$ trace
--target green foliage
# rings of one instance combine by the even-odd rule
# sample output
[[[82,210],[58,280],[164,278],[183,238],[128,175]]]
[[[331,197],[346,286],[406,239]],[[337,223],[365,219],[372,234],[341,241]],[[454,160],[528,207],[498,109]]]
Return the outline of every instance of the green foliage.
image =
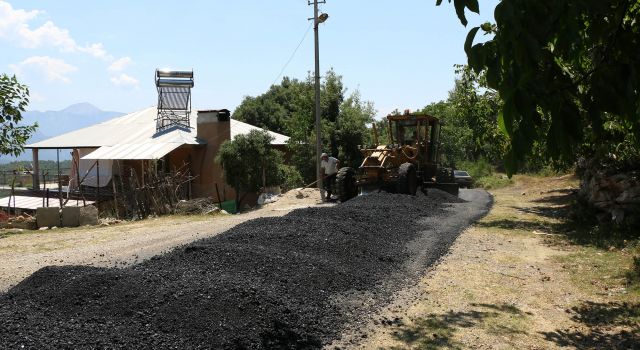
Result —
[[[442,161],[446,164],[457,167],[459,161],[487,159],[491,163],[498,163],[506,147],[506,138],[497,127],[498,114],[501,106],[500,98],[496,92],[486,88],[486,79],[483,74],[477,74],[468,67],[456,65],[456,71],[458,75],[454,88],[450,93],[447,100],[431,104],[425,107],[422,112],[436,116],[443,122],[441,137]]]
[[[223,143],[216,157],[216,161],[222,165],[224,174],[225,181],[234,188],[236,195],[236,202],[239,204],[243,196],[251,192],[257,192],[264,186],[271,186],[280,185],[282,181],[280,174],[280,169],[283,163],[282,157],[281,153],[271,147],[271,142],[274,138],[265,131],[261,130],[253,130],[248,134],[235,136],[233,140],[228,140]]]
[[[29,102],[29,91],[27,86],[20,84],[15,76],[10,77],[3,73],[0,77],[0,154],[18,156],[23,152],[23,146],[37,127],[37,124],[24,126],[18,126],[22,119],[22,112],[24,112]]]
[[[289,190],[301,187],[304,185],[304,181],[299,171],[293,166],[282,164],[279,167],[279,175],[282,188],[283,192],[289,191]]]
[[[482,177],[475,179],[474,184],[475,187],[480,188],[486,189],[486,190],[503,188],[512,184],[512,180],[505,175],[495,174],[490,175]]]
[[[453,0],[456,12],[459,19],[464,26],[468,24],[465,14],[465,9],[468,9],[473,12],[479,13],[479,5],[478,0]],[[442,0],[436,0],[436,6],[441,6]],[[448,0],[451,4],[452,0]]]
[[[477,161],[462,161],[457,164],[457,169],[464,170],[468,172],[472,177],[476,179],[482,177],[491,176],[494,172],[493,167],[486,159],[482,158]]]
[[[362,161],[362,155],[359,149],[359,145],[366,145],[371,143],[372,135],[367,125],[372,123],[376,112],[372,102],[361,100],[360,92],[356,91],[347,98],[341,105],[339,118],[335,125],[335,135],[339,145],[338,150],[338,156],[343,166],[359,167]]]
[[[382,118],[384,119],[374,121],[370,130],[371,136],[371,144],[373,144],[374,138],[373,134],[374,132],[373,128],[373,124],[375,124],[376,130],[378,137],[378,144],[389,144],[390,140],[388,126],[388,122],[386,118]]]
[[[633,263],[630,271],[628,272],[627,277],[630,283],[631,284],[640,285],[640,256],[634,256],[633,259]]]
[[[640,138],[640,3],[636,0],[587,1],[583,0],[502,0],[495,8],[495,24],[487,23],[470,31],[464,46],[469,64],[476,73],[486,73],[487,86],[499,92],[503,103],[498,121],[500,128],[510,139],[505,158],[505,166],[509,174],[514,173],[537,146],[542,155],[550,157],[558,164],[572,163],[580,152],[588,156],[596,156],[621,147],[626,156],[637,158]],[[465,25],[464,6],[473,9],[466,0],[454,0],[456,11],[461,22]],[[481,31],[493,37],[489,41],[474,44],[475,36]],[[616,133],[606,127],[611,122],[620,128]],[[613,137],[615,142],[605,145]]]
[[[274,85],[264,94],[257,97],[246,97],[238,108],[234,111],[233,118],[273,131],[290,136],[288,147],[291,155],[290,164],[296,168],[306,182],[310,182],[316,179],[315,122],[315,99],[313,77],[309,75],[305,81],[285,77],[280,85]],[[366,125],[372,122],[375,110],[371,102],[363,101],[357,90],[347,96],[347,91],[342,82],[341,76],[330,70],[323,77],[321,85],[321,106],[322,130],[321,141],[324,151],[339,158],[342,164],[356,166],[362,161],[358,146],[371,142],[371,134]]]
[[[476,161],[461,161],[456,164],[457,169],[466,171],[474,178],[474,187],[488,189],[496,189],[508,186],[513,182],[503,174],[496,173],[493,165],[484,158],[481,158]]]

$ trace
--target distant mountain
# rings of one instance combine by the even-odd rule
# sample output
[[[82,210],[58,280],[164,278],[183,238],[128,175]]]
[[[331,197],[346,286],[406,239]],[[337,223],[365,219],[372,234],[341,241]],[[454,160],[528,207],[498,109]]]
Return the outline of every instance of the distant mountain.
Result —
[[[123,115],[125,113],[110,111],[103,111],[89,103],[84,102],[72,105],[60,111],[28,111],[23,114],[23,124],[29,124],[38,123],[38,127],[35,133],[29,140],[27,144],[36,142],[92,125]],[[21,156],[17,157],[0,156],[0,163],[6,163],[15,160],[31,160],[31,152],[27,150]],[[56,160],[56,150],[40,150],[39,154],[40,160]],[[68,151],[61,152],[61,159],[68,159]]]

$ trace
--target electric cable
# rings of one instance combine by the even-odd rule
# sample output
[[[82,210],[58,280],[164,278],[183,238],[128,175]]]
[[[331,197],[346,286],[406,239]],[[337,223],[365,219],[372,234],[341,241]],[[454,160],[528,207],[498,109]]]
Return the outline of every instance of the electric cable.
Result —
[[[313,22],[310,22],[310,24],[304,34],[302,38],[288,60],[282,68],[278,76],[276,77],[271,85],[275,85],[275,84],[282,76],[284,72],[288,66],[291,62],[298,50],[306,38],[309,32],[313,25]]]

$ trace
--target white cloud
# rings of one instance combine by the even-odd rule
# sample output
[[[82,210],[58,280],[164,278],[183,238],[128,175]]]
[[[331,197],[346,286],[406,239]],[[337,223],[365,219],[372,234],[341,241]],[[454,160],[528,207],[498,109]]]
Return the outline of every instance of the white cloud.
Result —
[[[17,75],[34,74],[44,76],[46,80],[53,82],[58,81],[65,83],[70,83],[71,81],[67,75],[72,72],[77,71],[77,68],[67,63],[60,59],[57,59],[46,56],[33,56],[17,64],[13,64],[9,66]]]
[[[106,61],[111,61],[113,60],[113,56],[109,55],[105,49],[104,48],[103,44],[99,43],[95,43],[97,44],[92,44],[85,47],[78,47],[77,49],[82,52],[87,53],[97,58],[102,59]]]
[[[131,58],[127,56],[128,57],[123,57],[113,62],[108,68],[109,71],[118,72],[123,71],[126,67],[132,63],[132,59]]]
[[[112,83],[116,85],[117,86],[124,86],[137,87],[139,83],[140,82],[136,79],[126,74],[123,73],[119,75],[110,79]]]
[[[20,9],[14,9],[8,2],[0,0],[0,38],[13,42],[22,47],[32,49],[43,47],[54,47],[59,49],[64,52],[82,52],[104,60],[109,61],[113,59],[106,51],[101,43],[89,44],[85,46],[78,45],[67,30],[56,26],[52,21],[48,21],[36,28],[32,29],[29,22],[33,20],[44,12],[36,10],[28,11]]]

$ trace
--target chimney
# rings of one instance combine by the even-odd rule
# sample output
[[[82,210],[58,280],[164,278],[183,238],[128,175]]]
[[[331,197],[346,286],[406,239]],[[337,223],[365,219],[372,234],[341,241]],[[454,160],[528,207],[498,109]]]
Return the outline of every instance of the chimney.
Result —
[[[221,190],[224,186],[224,180],[222,177],[222,169],[220,165],[215,162],[215,158],[221,145],[226,141],[231,139],[230,116],[230,111],[226,109],[219,110],[201,110],[197,112],[197,138],[207,143],[195,153],[194,165],[195,165],[194,171],[198,174],[194,184],[194,194],[198,197],[210,197],[217,198],[217,194],[215,190],[217,183]]]
[[[213,143],[215,144],[219,144],[231,138],[230,125],[230,111],[226,109],[222,109],[220,110],[202,110],[198,111],[197,120],[197,137],[209,144]]]

